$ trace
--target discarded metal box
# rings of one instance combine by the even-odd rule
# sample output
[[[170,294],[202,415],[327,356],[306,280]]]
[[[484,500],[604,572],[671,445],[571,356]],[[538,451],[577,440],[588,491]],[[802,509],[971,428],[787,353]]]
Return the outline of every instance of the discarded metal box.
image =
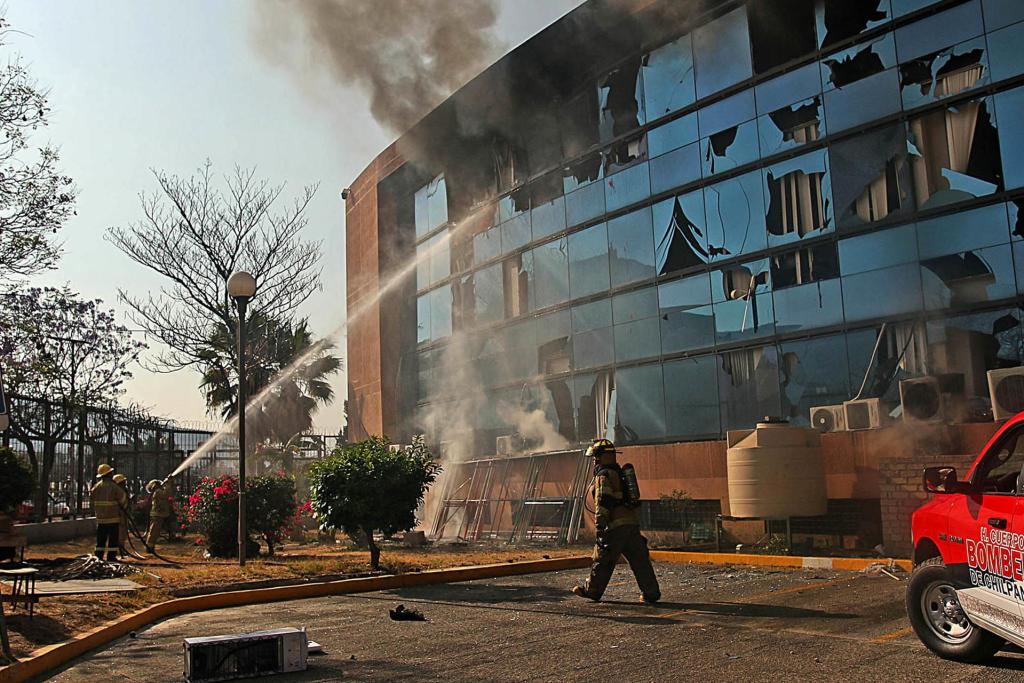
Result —
[[[283,628],[272,630],[240,634],[185,639],[183,644],[184,656],[184,678],[191,683],[221,681],[270,675],[280,673],[304,671],[307,667],[308,638],[305,629]]]

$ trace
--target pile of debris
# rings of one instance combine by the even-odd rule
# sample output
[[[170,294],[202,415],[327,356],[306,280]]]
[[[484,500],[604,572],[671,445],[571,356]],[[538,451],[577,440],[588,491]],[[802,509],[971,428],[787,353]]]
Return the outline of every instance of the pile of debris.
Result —
[[[122,578],[139,573],[139,569],[130,565],[118,562],[111,562],[105,561],[93,555],[85,555],[75,558],[60,558],[52,560],[44,560],[34,561],[33,565],[38,569],[37,579],[41,581],[59,581]]]

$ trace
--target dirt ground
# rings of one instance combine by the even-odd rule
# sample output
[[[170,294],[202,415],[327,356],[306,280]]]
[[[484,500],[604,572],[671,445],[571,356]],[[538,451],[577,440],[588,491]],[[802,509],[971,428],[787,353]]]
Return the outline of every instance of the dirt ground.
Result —
[[[274,557],[263,556],[249,560],[244,568],[232,561],[204,559],[202,549],[187,537],[175,543],[159,545],[159,554],[183,564],[173,565],[151,559],[131,562],[141,572],[128,578],[147,587],[135,593],[94,595],[41,598],[31,619],[21,609],[12,613],[9,604],[6,609],[12,649],[17,657],[26,656],[39,647],[63,641],[73,635],[140,608],[175,597],[227,590],[274,585],[294,580],[336,579],[370,573],[368,552],[345,545],[292,544],[284,546]],[[382,568],[385,573],[401,573],[459,566],[527,560],[589,553],[589,548],[509,548],[505,546],[432,546],[414,549],[385,544],[382,554]],[[77,542],[31,546],[25,560],[79,557],[92,551],[92,539],[83,539]],[[5,585],[0,591],[10,592]]]

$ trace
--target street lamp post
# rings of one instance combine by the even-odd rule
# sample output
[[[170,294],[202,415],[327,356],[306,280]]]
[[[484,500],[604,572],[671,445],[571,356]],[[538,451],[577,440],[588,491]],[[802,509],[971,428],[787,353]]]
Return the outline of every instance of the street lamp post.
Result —
[[[247,530],[246,509],[246,470],[245,413],[247,400],[245,379],[246,375],[245,352],[246,341],[245,326],[245,318],[247,303],[256,291],[256,281],[252,275],[243,270],[232,274],[227,283],[228,293],[237,306],[238,316],[238,387],[237,402],[239,458],[238,527],[238,557],[240,566],[244,566],[246,561]]]

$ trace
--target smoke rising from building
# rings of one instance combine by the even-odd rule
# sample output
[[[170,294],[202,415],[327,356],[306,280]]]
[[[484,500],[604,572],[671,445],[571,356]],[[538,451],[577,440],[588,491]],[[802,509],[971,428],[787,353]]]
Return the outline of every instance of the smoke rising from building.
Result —
[[[308,49],[302,60],[290,59],[296,71],[305,75],[311,69],[326,69],[337,82],[358,87],[367,93],[374,118],[383,126],[396,133],[404,132],[444,99],[491,63],[504,48],[494,33],[498,7],[494,0],[306,0],[298,3],[273,0],[256,4],[255,43],[276,61],[290,52],[283,47],[304,44]]]

